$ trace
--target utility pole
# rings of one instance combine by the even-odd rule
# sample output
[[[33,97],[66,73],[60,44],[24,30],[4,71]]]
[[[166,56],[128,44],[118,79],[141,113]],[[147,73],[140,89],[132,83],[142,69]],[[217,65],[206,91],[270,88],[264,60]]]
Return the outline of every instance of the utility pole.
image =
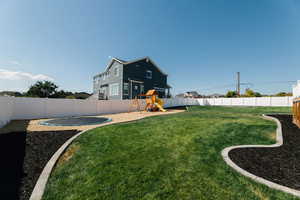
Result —
[[[238,96],[240,96],[240,72],[237,72],[237,86],[236,91]]]

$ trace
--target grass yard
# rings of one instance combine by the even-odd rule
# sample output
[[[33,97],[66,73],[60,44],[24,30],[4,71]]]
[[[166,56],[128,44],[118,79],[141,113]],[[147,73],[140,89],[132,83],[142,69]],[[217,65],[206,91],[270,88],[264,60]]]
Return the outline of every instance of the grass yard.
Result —
[[[65,159],[60,161],[53,173],[47,185],[43,200],[84,200],[113,199],[163,199],[182,200],[186,199],[225,200],[240,200],[244,199],[251,200],[261,199],[266,200],[288,200],[297,198],[287,194],[270,189],[262,184],[258,184],[240,175],[225,164],[220,153],[225,147],[244,144],[271,144],[275,142],[276,123],[259,118],[262,113],[290,112],[290,108],[279,108],[261,107],[257,108],[247,107],[195,107],[190,108],[188,112],[171,115],[159,116],[148,118],[135,122],[111,125],[95,129],[80,136],[69,148],[73,156],[64,156]]]

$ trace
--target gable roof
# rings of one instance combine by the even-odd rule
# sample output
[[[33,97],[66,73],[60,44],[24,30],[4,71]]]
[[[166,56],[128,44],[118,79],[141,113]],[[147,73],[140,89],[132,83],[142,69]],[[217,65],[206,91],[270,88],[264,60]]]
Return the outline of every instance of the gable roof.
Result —
[[[168,76],[168,74],[164,73],[153,60],[149,59],[151,58],[147,56],[148,57],[145,57],[137,59],[124,63],[126,66],[126,64],[130,64],[143,60],[147,60],[153,64],[157,69],[158,71],[164,75]]]
[[[130,64],[143,60],[147,60],[153,64],[157,69],[158,71],[164,75],[169,76],[161,70],[158,66],[158,65],[155,64],[153,60],[151,60],[148,56],[146,57],[145,57],[129,61],[122,60],[118,58],[115,57],[114,56],[106,67],[104,71],[105,72],[103,72],[99,74],[95,76],[97,76],[104,73],[108,71],[111,66],[115,61],[120,63],[121,64],[126,65]]]

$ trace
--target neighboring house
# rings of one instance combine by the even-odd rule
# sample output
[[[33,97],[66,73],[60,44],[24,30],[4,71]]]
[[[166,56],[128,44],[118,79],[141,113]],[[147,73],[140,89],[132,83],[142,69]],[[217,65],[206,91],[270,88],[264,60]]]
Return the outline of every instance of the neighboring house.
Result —
[[[216,93],[209,95],[206,97],[211,98],[219,98],[224,97],[224,95]]]
[[[184,98],[185,97],[185,93],[180,93],[176,95],[175,98]]]
[[[199,98],[200,95],[199,95],[197,91],[190,91],[185,93],[185,97],[190,98]]]
[[[198,98],[202,96],[200,95],[199,95],[197,91],[187,91],[189,92],[181,93],[176,95],[176,98]]]
[[[93,81],[93,94],[92,98],[103,99],[132,99],[136,97],[141,94],[145,94],[149,89],[155,89],[158,93],[160,98],[164,98],[170,95],[170,87],[167,83],[167,75],[148,57],[143,58],[131,61],[125,61],[117,58],[113,58],[107,66],[104,72],[94,76]]]

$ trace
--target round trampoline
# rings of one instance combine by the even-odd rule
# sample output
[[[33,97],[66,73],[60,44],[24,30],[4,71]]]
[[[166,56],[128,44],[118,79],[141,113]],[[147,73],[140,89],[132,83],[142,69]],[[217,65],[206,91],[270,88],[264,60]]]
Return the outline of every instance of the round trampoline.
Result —
[[[110,118],[100,117],[69,117],[67,118],[60,118],[44,121],[43,121],[39,123],[40,125],[51,126],[78,126],[91,125],[95,125],[100,124],[111,121],[111,119]]]

